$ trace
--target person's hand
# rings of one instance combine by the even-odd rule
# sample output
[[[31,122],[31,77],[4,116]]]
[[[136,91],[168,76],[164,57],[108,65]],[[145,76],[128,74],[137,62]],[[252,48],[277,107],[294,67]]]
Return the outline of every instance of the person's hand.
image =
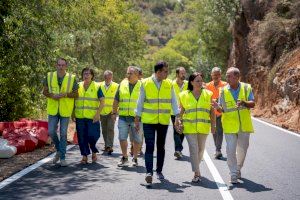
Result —
[[[93,117],[93,123],[98,122],[99,122],[100,118],[100,116],[101,115],[97,114]]]
[[[216,100],[214,98],[211,103],[211,106],[216,109],[219,107],[219,106]]]
[[[245,101],[238,99],[236,103],[236,107],[238,108],[242,106],[245,106]]]
[[[65,93],[61,93],[59,94],[54,94],[52,97],[53,99],[58,100],[61,98],[65,97],[68,95]]]
[[[112,113],[111,117],[114,122],[116,121],[116,113]]]
[[[139,133],[140,127],[140,117],[136,116],[134,120],[134,125],[137,133]]]
[[[214,134],[216,133],[216,128],[217,127],[213,126],[211,128],[211,133]]]
[[[183,132],[183,125],[180,119],[176,117],[175,120],[175,124],[174,122],[175,128],[175,130],[180,134],[184,133]]]
[[[74,115],[73,116],[72,114],[71,119],[74,123],[75,121],[76,123],[76,119]]]

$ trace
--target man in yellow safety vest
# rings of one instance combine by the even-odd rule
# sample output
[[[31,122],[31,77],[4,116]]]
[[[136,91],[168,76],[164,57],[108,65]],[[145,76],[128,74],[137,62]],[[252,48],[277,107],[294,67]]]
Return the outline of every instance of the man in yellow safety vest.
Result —
[[[172,108],[175,116],[179,117],[179,113],[178,106],[175,93],[172,84],[172,80],[166,79],[168,74],[168,65],[165,61],[161,61],[156,64],[154,68],[155,73],[150,77],[143,79],[136,111],[135,124],[136,129],[138,130],[140,125],[140,120],[143,124],[143,128],[146,146],[145,158],[145,162],[147,174],[145,179],[148,185],[152,183],[153,169],[153,156],[155,141],[155,132],[157,132],[157,161],[156,172],[157,178],[161,180],[164,179],[162,172],[164,162],[165,152],[165,143],[168,126],[170,122],[171,112]]]
[[[113,101],[119,85],[111,80],[113,80],[113,72],[107,69],[104,73],[104,81],[100,83],[100,87],[104,95],[104,107],[101,112],[100,114],[101,128],[105,144],[105,146],[103,150],[107,152],[110,155],[113,151],[114,131],[114,126],[115,122],[112,118]]]
[[[187,90],[188,86],[188,81],[184,79],[186,79],[186,71],[184,67],[178,67],[176,70],[176,79],[172,81],[173,86],[178,104],[179,104],[179,93],[183,91]],[[182,156],[183,145],[182,145],[184,138],[184,134],[179,134],[176,129],[174,123],[175,125],[175,116],[172,112],[171,114],[171,118],[173,125],[173,137],[175,146],[175,150],[174,155],[177,159],[181,159],[183,155]]]
[[[48,129],[49,134],[51,138],[55,145],[56,150],[56,154],[52,162],[55,164],[60,160],[60,166],[67,166],[67,163],[65,159],[67,140],[67,134],[69,119],[72,114],[74,106],[74,98],[78,98],[78,84],[75,79],[75,75],[70,74],[66,72],[68,64],[64,58],[60,58],[57,60],[56,69],[58,69],[54,72],[49,72],[44,82],[44,86],[43,93],[47,98]],[[58,123],[60,123],[60,132],[59,130],[60,139],[58,138],[57,131]]]
[[[127,141],[129,132],[130,132],[132,141],[133,149],[133,154],[132,165],[137,167],[138,163],[137,156],[138,158],[138,150],[139,152],[142,141],[140,130],[136,130],[134,124],[134,119],[135,115],[134,111],[137,106],[137,102],[139,95],[141,83],[138,78],[138,72],[139,74],[138,68],[130,65],[127,69],[127,79],[125,79],[120,83],[119,88],[116,94],[113,106],[113,112],[114,120],[118,109],[119,111],[119,118],[118,123],[119,135],[119,139],[122,152],[122,156],[120,161],[118,164],[119,167],[127,166],[129,162],[128,157],[127,151],[128,143]]]
[[[230,182],[235,185],[241,177],[241,169],[243,166],[249,144],[250,133],[254,133],[251,116],[250,109],[255,106],[254,97],[252,90],[251,85],[239,81],[240,77],[240,73],[239,69],[234,67],[230,67],[226,73],[226,77],[228,85],[222,88],[220,92],[219,103],[214,102],[213,105],[217,110],[222,112],[222,125],[227,145],[226,147],[227,157],[227,162],[230,172],[231,177]]]

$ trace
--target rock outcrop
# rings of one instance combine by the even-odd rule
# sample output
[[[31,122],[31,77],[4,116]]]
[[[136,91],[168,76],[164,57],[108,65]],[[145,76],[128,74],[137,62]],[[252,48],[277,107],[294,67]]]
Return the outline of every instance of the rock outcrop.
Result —
[[[255,1],[241,0],[242,11],[235,21],[232,27],[232,32],[234,40],[228,65],[238,67],[242,73],[242,80],[251,83],[254,90],[257,105],[253,112],[255,116],[260,117],[285,128],[293,130],[300,133],[300,2],[296,0],[275,0]]]

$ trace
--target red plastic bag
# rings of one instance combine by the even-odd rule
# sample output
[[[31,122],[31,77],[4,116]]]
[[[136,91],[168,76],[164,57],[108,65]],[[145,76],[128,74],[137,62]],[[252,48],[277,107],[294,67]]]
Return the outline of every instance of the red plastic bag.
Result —
[[[76,131],[73,136],[73,144],[76,144],[77,146],[78,142],[78,136]]]

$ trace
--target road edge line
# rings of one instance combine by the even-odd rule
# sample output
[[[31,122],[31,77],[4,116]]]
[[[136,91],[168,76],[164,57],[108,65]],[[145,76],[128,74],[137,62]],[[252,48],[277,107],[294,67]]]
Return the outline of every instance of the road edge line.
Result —
[[[34,170],[39,167],[48,162],[54,157],[55,153],[53,153],[39,161],[32,165],[31,165],[28,167],[9,177],[0,182],[0,190],[17,180]],[[69,150],[75,146],[76,145],[68,145],[66,150],[68,151]]]
[[[215,181],[224,200],[233,200],[233,198],[231,194],[228,189],[228,188],[218,171],[216,167],[213,163],[206,150],[204,152],[204,160],[206,163]]]
[[[269,126],[279,130],[287,133],[298,137],[300,138],[300,134],[295,133],[297,132],[290,131],[280,127],[264,121],[260,119],[253,117],[251,118],[261,123]]]

